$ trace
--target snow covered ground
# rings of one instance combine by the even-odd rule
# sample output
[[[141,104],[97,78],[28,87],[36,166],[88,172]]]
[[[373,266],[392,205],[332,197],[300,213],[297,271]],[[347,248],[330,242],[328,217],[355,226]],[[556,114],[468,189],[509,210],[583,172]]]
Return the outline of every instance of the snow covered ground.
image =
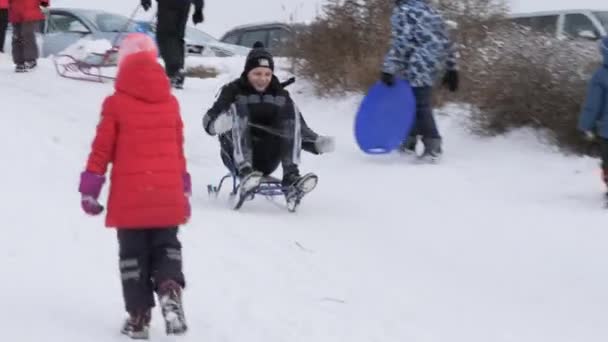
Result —
[[[159,310],[154,311],[153,341],[232,342],[489,342],[604,342],[608,337],[608,230],[606,226],[608,211],[600,207],[601,190],[596,160],[564,156],[537,142],[532,133],[523,131],[492,139],[472,138],[463,127],[465,116],[461,110],[448,110],[440,116],[440,127],[445,136],[445,162],[439,165],[414,165],[398,156],[369,157],[359,152],[352,137],[353,116],[361,97],[317,99],[307,83],[299,80],[291,90],[312,128],[338,138],[335,154],[320,156],[305,154],[303,170],[320,174],[319,187],[306,198],[298,213],[291,214],[263,198],[249,203],[239,213],[228,208],[226,195],[213,201],[206,194],[206,184],[216,182],[224,173],[216,140],[202,133],[201,118],[223,83],[240,74],[241,59],[204,59],[223,72],[217,79],[188,79],[185,90],[177,92],[186,124],[186,153],[194,184],[193,219],[182,231],[188,287],[185,296],[185,308],[191,331],[181,339],[165,337]],[[1,283],[0,340],[27,342],[105,342],[126,340],[118,332],[123,316],[115,233],[103,227],[103,217],[89,218],[80,211],[77,184],[88,153],[103,98],[112,92],[112,84],[95,84],[57,78],[50,61],[44,59],[34,73],[15,75],[9,58],[0,55],[0,139],[2,166],[0,173],[2,234],[0,254]]]

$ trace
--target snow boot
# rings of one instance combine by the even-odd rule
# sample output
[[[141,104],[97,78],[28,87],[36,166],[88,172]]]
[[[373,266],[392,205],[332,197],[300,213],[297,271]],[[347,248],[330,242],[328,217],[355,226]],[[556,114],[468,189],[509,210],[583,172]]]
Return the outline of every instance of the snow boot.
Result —
[[[185,74],[183,70],[179,70],[174,76],[170,77],[171,84],[173,88],[178,89],[182,89],[184,88],[185,78]]]
[[[243,195],[248,194],[259,186],[263,177],[262,173],[258,171],[254,171],[252,168],[247,166],[239,170],[240,186],[239,184],[240,193]]]
[[[151,309],[141,311],[137,312],[130,312],[128,317],[125,321],[121,330],[121,333],[131,338],[131,339],[146,340],[149,338],[149,328],[151,320]]]
[[[417,141],[418,140],[417,136],[409,136],[402,144],[399,148],[399,151],[409,156],[414,156],[416,155],[416,151]]]
[[[318,176],[313,173],[309,173],[303,176],[299,176],[298,172],[291,172],[284,175],[282,182],[282,187],[283,185],[288,211],[294,212],[304,196],[312,191],[317,186],[318,180]]]
[[[30,71],[36,68],[37,66],[37,61],[33,60],[35,61],[29,61],[25,62],[24,67],[25,65],[26,71]]]
[[[442,154],[442,149],[441,145],[442,141],[440,138],[423,138],[423,142],[425,147],[423,154],[418,158],[422,161],[426,161],[429,162],[434,163],[438,162],[441,158]]]
[[[169,280],[162,283],[159,288],[158,294],[158,298],[165,322],[166,332],[167,335],[182,335],[186,333],[188,329],[185,318],[182,301],[182,288],[178,283],[172,280]]]
[[[27,66],[26,68],[25,64],[17,64],[15,67],[15,72],[18,73],[24,73],[28,71]]]

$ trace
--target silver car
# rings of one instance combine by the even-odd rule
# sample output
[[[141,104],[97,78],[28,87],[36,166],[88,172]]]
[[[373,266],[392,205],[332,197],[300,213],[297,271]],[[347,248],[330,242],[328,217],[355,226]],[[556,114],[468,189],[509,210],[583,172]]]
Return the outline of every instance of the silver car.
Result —
[[[65,50],[82,39],[97,40],[105,40],[118,45],[126,33],[141,32],[147,32],[146,26],[144,22],[131,21],[126,17],[121,15],[98,10],[63,8],[50,8],[45,11],[45,19],[40,25],[37,35],[37,41],[41,57],[46,57],[60,54]],[[212,37],[207,38],[205,33],[196,29],[188,28],[186,36],[186,47],[189,55],[210,56],[219,56],[246,55],[248,50],[236,45],[224,44],[218,42],[221,46],[214,43]],[[12,32],[9,25],[7,36],[6,52],[10,53],[11,48],[10,39]],[[152,37],[154,32],[148,32]]]

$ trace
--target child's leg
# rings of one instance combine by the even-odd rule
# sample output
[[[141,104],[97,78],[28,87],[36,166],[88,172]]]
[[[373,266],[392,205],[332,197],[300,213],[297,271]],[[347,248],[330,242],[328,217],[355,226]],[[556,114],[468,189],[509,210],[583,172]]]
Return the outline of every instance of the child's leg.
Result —
[[[433,113],[432,108],[432,87],[414,87],[413,90],[416,100],[416,130],[418,134],[422,135],[422,140],[425,147],[425,154],[429,153],[435,155],[441,153],[441,145],[442,139],[439,133]]]
[[[7,29],[8,23],[8,9],[0,9],[0,53],[4,53],[5,41],[5,37]]]
[[[600,148],[602,164],[601,163],[603,179],[604,183],[608,186],[608,139],[604,138],[600,138]]]
[[[151,261],[154,281],[158,295],[159,301],[166,324],[166,330],[167,334],[184,334],[187,330],[182,302],[182,291],[185,286],[185,279],[182,269],[182,261],[181,244],[177,236],[178,232],[178,227],[167,227],[169,228],[151,230],[151,234],[150,238],[152,249]]]
[[[31,22],[27,22],[23,24],[24,58],[26,62],[31,62],[36,61],[39,57],[39,52],[35,34],[37,29],[39,26],[38,22],[33,21]]]
[[[185,287],[185,282],[184,275],[182,271],[182,255],[181,253],[182,247],[177,235],[179,230],[176,226],[160,229],[150,229],[151,262],[151,266],[153,274],[153,278],[157,289],[165,282],[176,282],[181,288]]]
[[[154,306],[154,298],[153,285],[151,281],[151,271],[149,261],[150,248],[148,244],[148,240],[149,230],[139,229],[119,229],[117,234],[119,243],[120,270],[125,308],[129,313],[133,314],[146,311]]]
[[[12,53],[13,61],[15,65],[22,65],[25,63],[25,59],[23,51],[23,45],[24,47],[23,38],[23,23],[13,23],[12,46]]]

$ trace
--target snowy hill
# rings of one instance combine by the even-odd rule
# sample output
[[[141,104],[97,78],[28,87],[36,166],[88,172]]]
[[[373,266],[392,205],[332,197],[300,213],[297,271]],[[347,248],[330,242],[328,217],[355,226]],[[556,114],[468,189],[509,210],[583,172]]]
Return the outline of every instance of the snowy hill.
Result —
[[[194,185],[193,220],[182,232],[188,286],[184,299],[190,334],[181,339],[165,338],[158,308],[154,312],[152,341],[261,342],[483,342],[494,341],[533,342],[604,342],[608,336],[608,247],[607,212],[600,207],[601,189],[596,160],[563,156],[538,143],[528,131],[494,139],[472,138],[463,127],[464,112],[452,109],[439,116],[446,143],[446,160],[441,165],[412,165],[398,156],[368,158],[357,150],[352,137],[352,121],[360,96],[336,100],[315,98],[306,82],[293,84],[292,93],[313,128],[338,138],[337,152],[323,156],[304,155],[303,171],[313,170],[321,176],[318,188],[306,198],[299,212],[293,215],[262,198],[247,204],[240,213],[228,209],[226,196],[210,200],[204,188],[224,174],[216,140],[202,133],[201,118],[222,83],[239,74],[242,59],[204,59],[224,72],[217,79],[188,80],[186,89],[178,93],[186,126],[186,151]],[[84,165],[104,97],[112,91],[112,84],[94,84],[58,78],[48,59],[34,73],[15,75],[8,57],[0,56],[0,93],[2,97],[0,144],[3,148],[0,178],[4,246],[0,251],[2,341],[37,342],[100,342],[125,341],[118,331],[123,318],[115,232],[103,228],[103,217],[87,218],[79,208],[78,177]],[[106,200],[107,185],[101,197]]]

